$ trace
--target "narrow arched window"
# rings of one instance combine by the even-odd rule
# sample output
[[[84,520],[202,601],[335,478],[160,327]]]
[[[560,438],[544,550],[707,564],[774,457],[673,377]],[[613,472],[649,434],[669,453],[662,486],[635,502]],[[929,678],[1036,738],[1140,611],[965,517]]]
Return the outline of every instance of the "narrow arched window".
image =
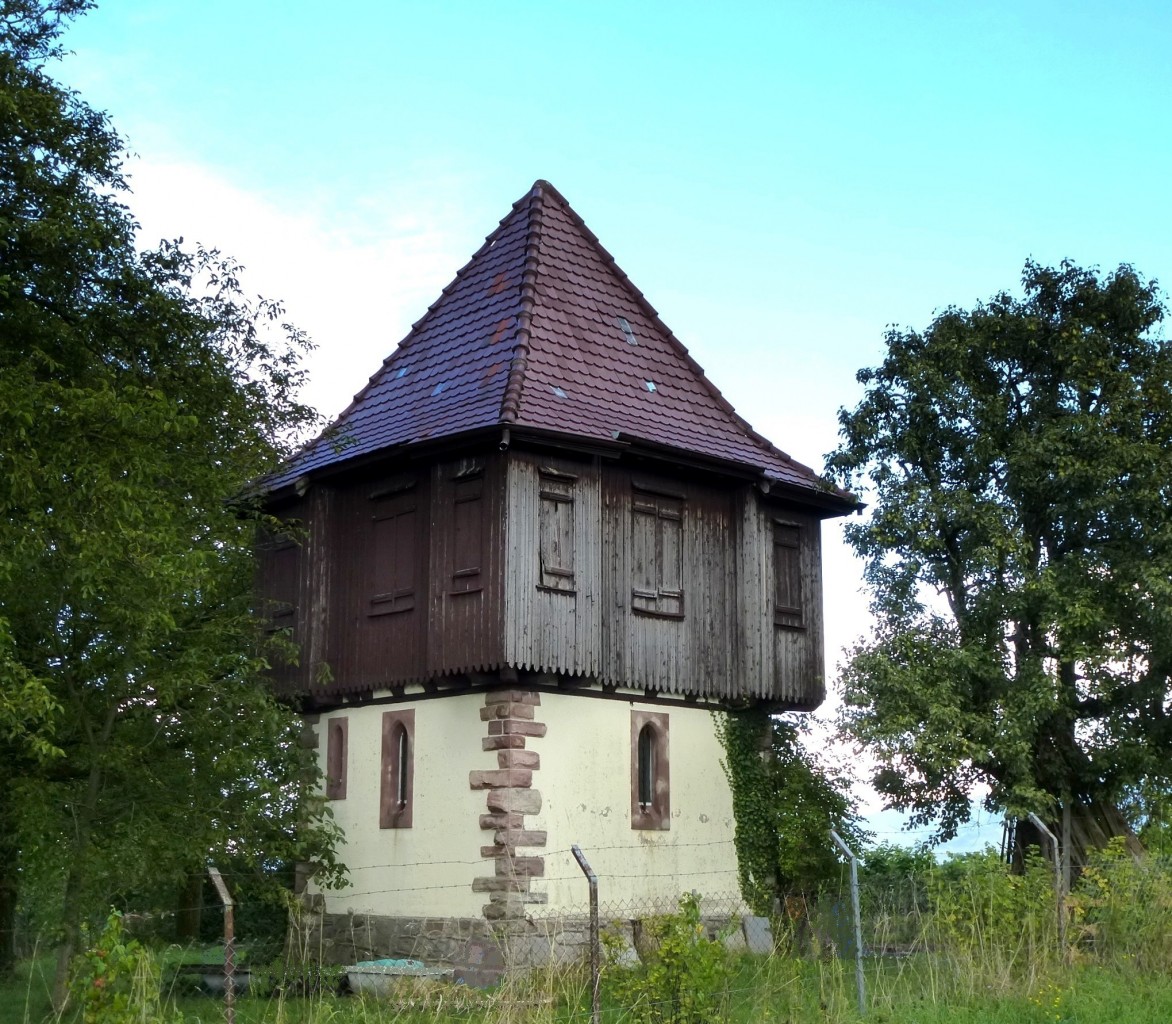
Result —
[[[653,727],[647,723],[639,732],[637,750],[638,802],[641,811],[646,812],[653,808],[655,775],[655,739]]]
[[[410,766],[409,762],[410,752],[409,738],[404,724],[400,722],[397,727],[397,774],[395,791],[397,808],[401,811],[406,808],[408,801],[407,783]]]
[[[666,830],[670,828],[670,802],[668,733],[669,717],[668,713],[631,710],[631,827],[635,829]]]
[[[414,743],[414,709],[385,712],[382,717],[382,740],[380,806],[380,827],[386,829],[411,828],[413,812]]]
[[[348,720],[344,717],[329,719],[327,726],[326,789],[326,798],[332,800],[338,800],[346,798],[347,746]]]

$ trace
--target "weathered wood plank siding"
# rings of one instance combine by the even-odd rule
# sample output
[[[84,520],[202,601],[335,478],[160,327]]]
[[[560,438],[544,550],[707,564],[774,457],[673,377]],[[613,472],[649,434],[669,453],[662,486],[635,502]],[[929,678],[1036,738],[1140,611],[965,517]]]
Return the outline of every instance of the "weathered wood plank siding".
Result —
[[[736,554],[737,575],[736,586],[736,675],[743,693],[748,697],[767,698],[774,696],[771,689],[773,682],[771,601],[769,567],[766,560],[766,538],[759,500],[754,490],[747,486],[739,490],[735,499],[735,513],[740,526]]]
[[[335,511],[336,578],[334,587],[336,607],[330,645],[330,662],[336,683],[355,692],[421,680],[426,674],[426,612],[428,596],[428,551],[430,526],[430,476],[424,471],[386,472],[350,485],[339,496]]]
[[[775,699],[789,701],[801,706],[815,706],[825,697],[825,681],[823,677],[823,622],[821,564],[820,519],[792,507],[762,502],[760,506],[760,535],[764,556],[767,597],[771,606],[761,618],[772,633],[771,667],[769,692]],[[791,615],[778,610],[775,589],[786,574],[777,563],[782,547],[773,540],[778,526],[787,529],[796,528],[800,540],[797,555],[800,578],[800,613]]]
[[[599,473],[596,462],[514,453],[508,461],[507,483],[505,613],[505,662],[520,669],[592,676],[599,672],[601,651],[602,539]]]
[[[604,605],[602,676],[605,682],[647,688],[669,693],[724,696],[736,693],[735,660],[731,639],[735,636],[735,536],[731,497],[718,489],[609,466],[603,473],[603,530],[607,541],[603,557]]]
[[[286,692],[363,692],[453,674],[511,668],[599,679],[602,683],[734,702],[760,699],[811,708],[824,697],[820,520],[809,512],[761,494],[748,484],[730,486],[660,475],[586,456],[545,454],[513,450],[422,466],[408,464],[371,471],[336,488],[317,485],[287,514],[302,521],[296,546],[276,538],[263,545],[258,584],[263,606],[278,611],[273,628],[290,628],[301,649],[300,665],[275,667],[274,682]]]
[[[301,562],[301,613],[299,617],[301,664],[308,684],[312,687],[325,682],[330,677],[328,644],[333,603],[333,587],[335,555],[332,548],[335,493],[332,487],[316,486],[308,494]]]
[[[293,643],[300,644],[303,632],[299,619],[302,613],[301,580],[303,565],[301,528],[305,508],[300,503],[275,510],[273,514],[292,525],[288,533],[275,535],[263,532],[257,537],[256,596],[255,612],[269,632],[284,631]],[[269,673],[274,687],[280,693],[298,692],[303,686],[301,665],[275,657]]]
[[[428,674],[490,670],[504,665],[504,571],[505,469],[503,456],[495,454],[440,463],[432,468],[427,663]]]

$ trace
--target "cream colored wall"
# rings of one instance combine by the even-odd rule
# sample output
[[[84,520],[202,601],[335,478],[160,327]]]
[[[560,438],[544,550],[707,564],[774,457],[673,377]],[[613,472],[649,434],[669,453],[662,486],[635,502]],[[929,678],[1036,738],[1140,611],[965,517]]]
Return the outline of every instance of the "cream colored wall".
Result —
[[[738,892],[731,794],[720,763],[723,751],[714,731],[713,713],[707,709],[543,693],[536,718],[549,726],[545,738],[530,740],[528,746],[540,754],[541,766],[533,778],[544,799],[540,814],[526,820],[526,828],[547,830],[545,878],[534,880],[533,890],[548,893],[549,902],[543,913],[584,909],[589,898],[586,881],[569,851],[571,844],[579,844],[599,878],[599,898],[603,908],[617,904],[673,903],[681,893],[695,889],[705,896],[733,896]],[[633,708],[668,714],[671,824],[667,831],[633,830],[630,824],[631,782],[630,716]]]
[[[485,701],[481,693],[349,708],[321,715],[318,725],[319,760],[324,773],[329,720],[336,717],[348,717],[347,798],[329,802],[335,819],[345,832],[346,843],[340,854],[349,871],[349,888],[325,892],[327,913],[356,912],[395,916],[479,916],[487,897],[471,891],[472,878],[487,873],[479,848],[492,837],[479,829],[479,815],[485,812],[485,794],[469,789],[469,770],[496,768],[495,754],[481,750],[485,727],[478,714]],[[379,805],[382,714],[410,708],[415,710],[413,798],[413,826],[406,829],[379,829]]]

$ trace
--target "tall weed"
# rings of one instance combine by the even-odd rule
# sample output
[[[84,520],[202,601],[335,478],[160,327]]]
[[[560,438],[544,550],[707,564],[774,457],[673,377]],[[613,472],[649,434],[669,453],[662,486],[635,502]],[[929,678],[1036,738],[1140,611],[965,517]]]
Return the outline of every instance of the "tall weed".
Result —
[[[1133,966],[1143,971],[1172,971],[1172,871],[1167,861],[1151,857],[1135,860],[1120,839],[1092,855],[1071,897],[1071,912],[1077,955],[1084,960],[1090,959],[1115,966]]]
[[[71,998],[80,1009],[82,1024],[159,1024],[182,1021],[181,1016],[165,1006],[161,991],[161,973],[156,958],[136,940],[128,940],[124,934],[121,913],[112,910],[102,931],[73,964],[70,987]]]
[[[655,918],[645,924],[644,962],[638,967],[620,967],[616,955],[621,946],[607,941],[607,979],[611,997],[627,1009],[634,1024],[722,1024],[727,1020],[729,987],[733,972],[728,951],[720,940],[709,939],[701,917],[699,896],[692,892],[680,898],[678,913]]]

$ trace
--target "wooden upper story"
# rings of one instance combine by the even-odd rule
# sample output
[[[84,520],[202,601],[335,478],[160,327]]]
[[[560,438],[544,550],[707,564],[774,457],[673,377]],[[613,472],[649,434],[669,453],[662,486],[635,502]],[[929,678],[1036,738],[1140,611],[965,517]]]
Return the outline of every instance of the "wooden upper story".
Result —
[[[298,664],[281,666],[275,674],[282,691],[321,696],[362,693],[420,683],[447,685],[504,669],[736,704],[764,701],[788,707],[813,708],[824,697],[820,514],[790,501],[772,499],[756,486],[583,455],[512,449],[474,452],[420,466],[396,466],[317,486],[276,512],[294,521],[292,533],[263,545],[261,594],[271,628],[288,629],[302,652]]]
[[[740,419],[560,195],[540,181],[514,208],[333,426],[266,484],[270,510],[291,523],[289,532],[262,542],[260,608],[273,629],[288,629],[301,652],[297,663],[274,670],[279,688],[319,702],[418,683],[431,687],[476,685],[514,672],[538,683],[633,689],[735,705],[764,702],[777,707],[811,708],[824,696],[820,521],[855,509],[857,502],[781,452]]]

